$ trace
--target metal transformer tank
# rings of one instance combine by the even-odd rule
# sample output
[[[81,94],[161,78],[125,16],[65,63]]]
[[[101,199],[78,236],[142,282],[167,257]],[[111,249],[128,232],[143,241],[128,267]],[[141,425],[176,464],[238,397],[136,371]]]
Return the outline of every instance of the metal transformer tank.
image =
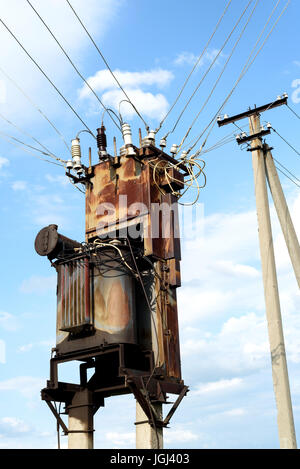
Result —
[[[120,276],[120,263],[113,259],[119,255],[113,248],[109,248],[93,252],[90,258],[84,256],[78,256],[68,261],[57,261],[56,266],[58,275],[56,347],[59,354],[76,350],[83,350],[90,347],[118,343],[137,344],[136,323],[134,278],[124,271]],[[102,270],[108,270],[106,275]]]
[[[166,425],[188,389],[182,380],[176,290],[180,285],[180,244],[178,206],[178,193],[184,186],[184,177],[189,174],[184,165],[150,144],[140,148],[132,147],[127,155],[125,146],[120,156],[101,156],[98,164],[85,168],[85,176],[80,178],[67,173],[77,183],[86,184],[86,215],[85,242],[79,243],[56,233],[56,224],[45,228],[37,235],[36,250],[41,255],[47,255],[57,272],[57,317],[55,353],[50,360],[50,379],[41,395],[56,416],[52,401],[65,401],[67,408],[76,392],[85,389],[93,393],[95,409],[104,404],[104,398],[114,395],[133,393],[148,418],[157,425]],[[58,381],[58,364],[72,360],[80,361],[80,385]],[[177,399],[163,423],[154,415],[149,402],[167,402],[167,393],[179,394]],[[94,369],[94,373],[89,380],[87,371],[90,367]]]

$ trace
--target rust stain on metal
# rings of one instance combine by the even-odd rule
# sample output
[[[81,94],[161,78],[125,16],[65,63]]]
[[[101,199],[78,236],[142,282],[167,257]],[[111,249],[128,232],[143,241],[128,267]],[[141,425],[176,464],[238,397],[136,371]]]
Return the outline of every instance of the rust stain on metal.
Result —
[[[118,282],[114,282],[110,289],[108,296],[107,305],[107,313],[109,320],[110,325],[114,328],[120,329],[124,329],[128,325],[130,318],[130,313],[128,297],[122,286],[120,281],[116,281]]]

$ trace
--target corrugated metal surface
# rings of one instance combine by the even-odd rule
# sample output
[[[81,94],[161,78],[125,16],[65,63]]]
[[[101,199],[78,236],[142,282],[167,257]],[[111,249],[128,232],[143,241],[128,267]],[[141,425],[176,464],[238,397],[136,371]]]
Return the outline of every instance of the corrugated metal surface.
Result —
[[[87,259],[81,259],[59,265],[59,278],[58,305],[60,320],[59,329],[66,330],[92,323],[90,303],[90,277],[89,264]]]
[[[120,261],[113,258],[119,256],[114,249],[106,249],[97,260],[81,259],[65,262],[57,265],[58,277],[57,302],[57,344],[61,345],[64,352],[96,345],[119,343],[137,344],[135,294],[135,280],[124,268],[120,272]],[[69,333],[73,334],[72,338],[77,340],[70,341]],[[81,335],[83,331],[88,332],[86,336]]]

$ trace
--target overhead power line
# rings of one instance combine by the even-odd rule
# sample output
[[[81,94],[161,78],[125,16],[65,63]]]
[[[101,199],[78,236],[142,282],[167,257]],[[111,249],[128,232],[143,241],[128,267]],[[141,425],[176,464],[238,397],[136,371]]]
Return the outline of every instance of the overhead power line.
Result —
[[[37,148],[27,144],[24,142],[16,138],[5,133],[0,131],[0,137],[7,141],[11,144],[22,149],[22,150],[27,152],[39,159],[40,159],[49,163],[57,165],[61,167],[63,166],[60,159],[55,157],[54,155],[47,153]],[[57,163],[53,161],[48,160],[27,149],[28,147],[29,148],[38,152],[46,156],[48,156],[56,159],[61,162],[59,163]],[[14,142],[17,142],[21,145],[19,145]],[[27,147],[27,148],[23,148],[23,147]]]
[[[292,177],[300,183],[300,179],[297,178],[292,172],[276,159],[273,156],[273,160],[283,168],[284,168],[284,170],[288,172]],[[278,166],[277,169],[279,169]]]
[[[239,83],[246,74],[251,66],[254,62],[266,43],[270,36],[274,30],[280,19],[286,10],[291,0],[288,0],[286,4],[271,28],[261,45],[252,59],[251,58],[255,51],[261,39],[263,34],[273,15],[280,1],[279,0],[273,9],[256,42],[250,53],[246,62],[238,78],[234,84],[231,90],[209,123],[202,132],[192,147],[190,147],[189,151],[196,146],[196,145],[205,133],[208,132],[204,141],[200,148],[196,154],[200,153],[208,138],[216,122],[218,116],[234,92],[237,87]]]
[[[287,104],[288,109],[300,120],[300,116]]]
[[[0,67],[0,72],[16,87],[31,104],[42,116],[51,126],[59,136],[63,142],[69,152],[71,153],[70,147],[68,145],[63,135],[62,134],[53,123],[47,116],[37,105],[13,79]]]
[[[299,156],[300,156],[300,152],[291,144],[281,135],[280,136],[279,132],[272,127],[272,129],[286,144]]]
[[[224,49],[231,37],[234,32],[240,23],[242,19],[253,0],[250,0],[245,8],[239,17],[234,26],[228,35],[225,41],[214,58],[211,63],[194,90],[192,94],[183,108],[178,117],[172,129],[167,133],[165,139],[170,134],[174,132],[183,115],[190,103],[202,84],[218,58]]]
[[[203,57],[208,47],[216,33],[222,20],[224,17],[229,7],[233,0],[229,0],[225,8],[214,29],[214,30],[200,55],[196,61],[193,67],[185,81],[180,91],[169,110],[161,121],[158,128],[155,131],[156,134],[161,128],[163,124],[177,103],[183,92],[191,76]]]
[[[35,65],[56,91],[72,111],[75,115],[81,122],[88,131],[96,138],[92,131],[91,131],[87,125],[79,115],[63,94],[45,72],[32,56],[30,54],[23,45],[18,39],[15,35],[2,19],[0,17],[0,21],[6,29],[22,49],[29,58]]]
[[[299,184],[296,182],[290,177],[281,169],[277,166],[275,165],[277,169],[278,170],[286,177],[298,187],[300,187],[300,184]],[[295,177],[294,174],[293,177]],[[296,179],[299,181],[297,178]]]
[[[260,0],[256,0],[256,2],[242,30],[233,46],[233,47],[222,69],[211,90],[203,105],[200,110],[197,114],[188,130],[182,140],[178,150],[179,152],[183,144],[199,117],[202,112],[206,106],[214,92],[228,65],[232,57],[235,50],[243,36],[248,25],[257,7]]]
[[[78,69],[65,50],[54,34],[41,16],[31,3],[29,0],[26,0],[27,2],[38,17],[50,34],[62,51],[76,72],[88,87],[101,105],[104,109],[105,111],[109,111],[108,110],[101,100],[97,94],[85,78]],[[109,113],[110,118],[119,129],[121,131],[120,127]]]
[[[52,155],[55,159],[62,162],[62,163],[66,163],[66,161],[59,158],[44,145],[38,140],[26,131],[17,125],[12,122],[8,119],[2,114],[0,112],[0,118],[1,118],[6,122],[15,128],[20,132],[29,137],[39,145],[46,151],[48,155]]]
[[[115,75],[112,70],[100,49],[84,24],[77,13],[74,8],[69,1],[70,0],[66,0],[66,1],[71,9],[84,30],[93,44],[112,76],[123,93],[137,114],[143,122],[145,126],[147,132],[148,132],[150,128],[149,127],[144,119],[133,103]]]

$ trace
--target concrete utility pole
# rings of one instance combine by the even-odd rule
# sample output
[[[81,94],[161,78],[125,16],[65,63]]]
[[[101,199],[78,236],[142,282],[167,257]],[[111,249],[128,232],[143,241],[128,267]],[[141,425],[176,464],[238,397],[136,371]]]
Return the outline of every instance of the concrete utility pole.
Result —
[[[147,417],[139,403],[137,401],[136,406],[136,449],[163,449],[163,428],[151,426],[148,421]],[[152,405],[155,410],[158,417],[162,420],[162,403],[157,403]]]
[[[287,104],[288,97],[286,93],[282,96],[278,96],[274,101],[230,117],[226,115],[224,119],[218,118],[219,127],[232,123],[245,118],[249,118],[250,132],[248,137],[245,132],[235,137],[239,145],[251,143],[251,148],[247,148],[252,154],[259,238],[266,310],[271,357],[274,392],[277,406],[277,419],[280,444],[281,448],[297,449],[288,374],[278,288],[268,197],[266,178],[267,178],[278,216],[293,266],[298,284],[300,288],[300,250],[298,241],[278,176],[269,147],[262,142],[262,138],[271,132],[271,124],[267,123],[267,130],[262,127],[260,121],[260,114],[271,109]]]
[[[92,395],[86,388],[85,390],[75,393],[72,402],[68,407],[69,418],[68,419],[68,449],[93,449],[93,410]]]
[[[266,153],[265,156],[265,162],[267,179],[281,227],[285,240],[299,288],[300,288],[300,248],[298,240],[290,214],[284,195],[278,175],[270,149],[267,144],[265,146]]]
[[[251,142],[252,150],[252,158],[254,177],[256,201],[258,225],[260,250],[264,289],[270,348],[271,352],[273,383],[278,414],[277,416],[280,446],[283,449],[296,449],[296,441],[292,408],[288,374],[283,332],[276,270],[270,217],[265,168],[265,157],[259,139],[255,139]],[[259,133],[261,128],[260,119],[258,114],[249,116],[250,126],[251,135]]]

